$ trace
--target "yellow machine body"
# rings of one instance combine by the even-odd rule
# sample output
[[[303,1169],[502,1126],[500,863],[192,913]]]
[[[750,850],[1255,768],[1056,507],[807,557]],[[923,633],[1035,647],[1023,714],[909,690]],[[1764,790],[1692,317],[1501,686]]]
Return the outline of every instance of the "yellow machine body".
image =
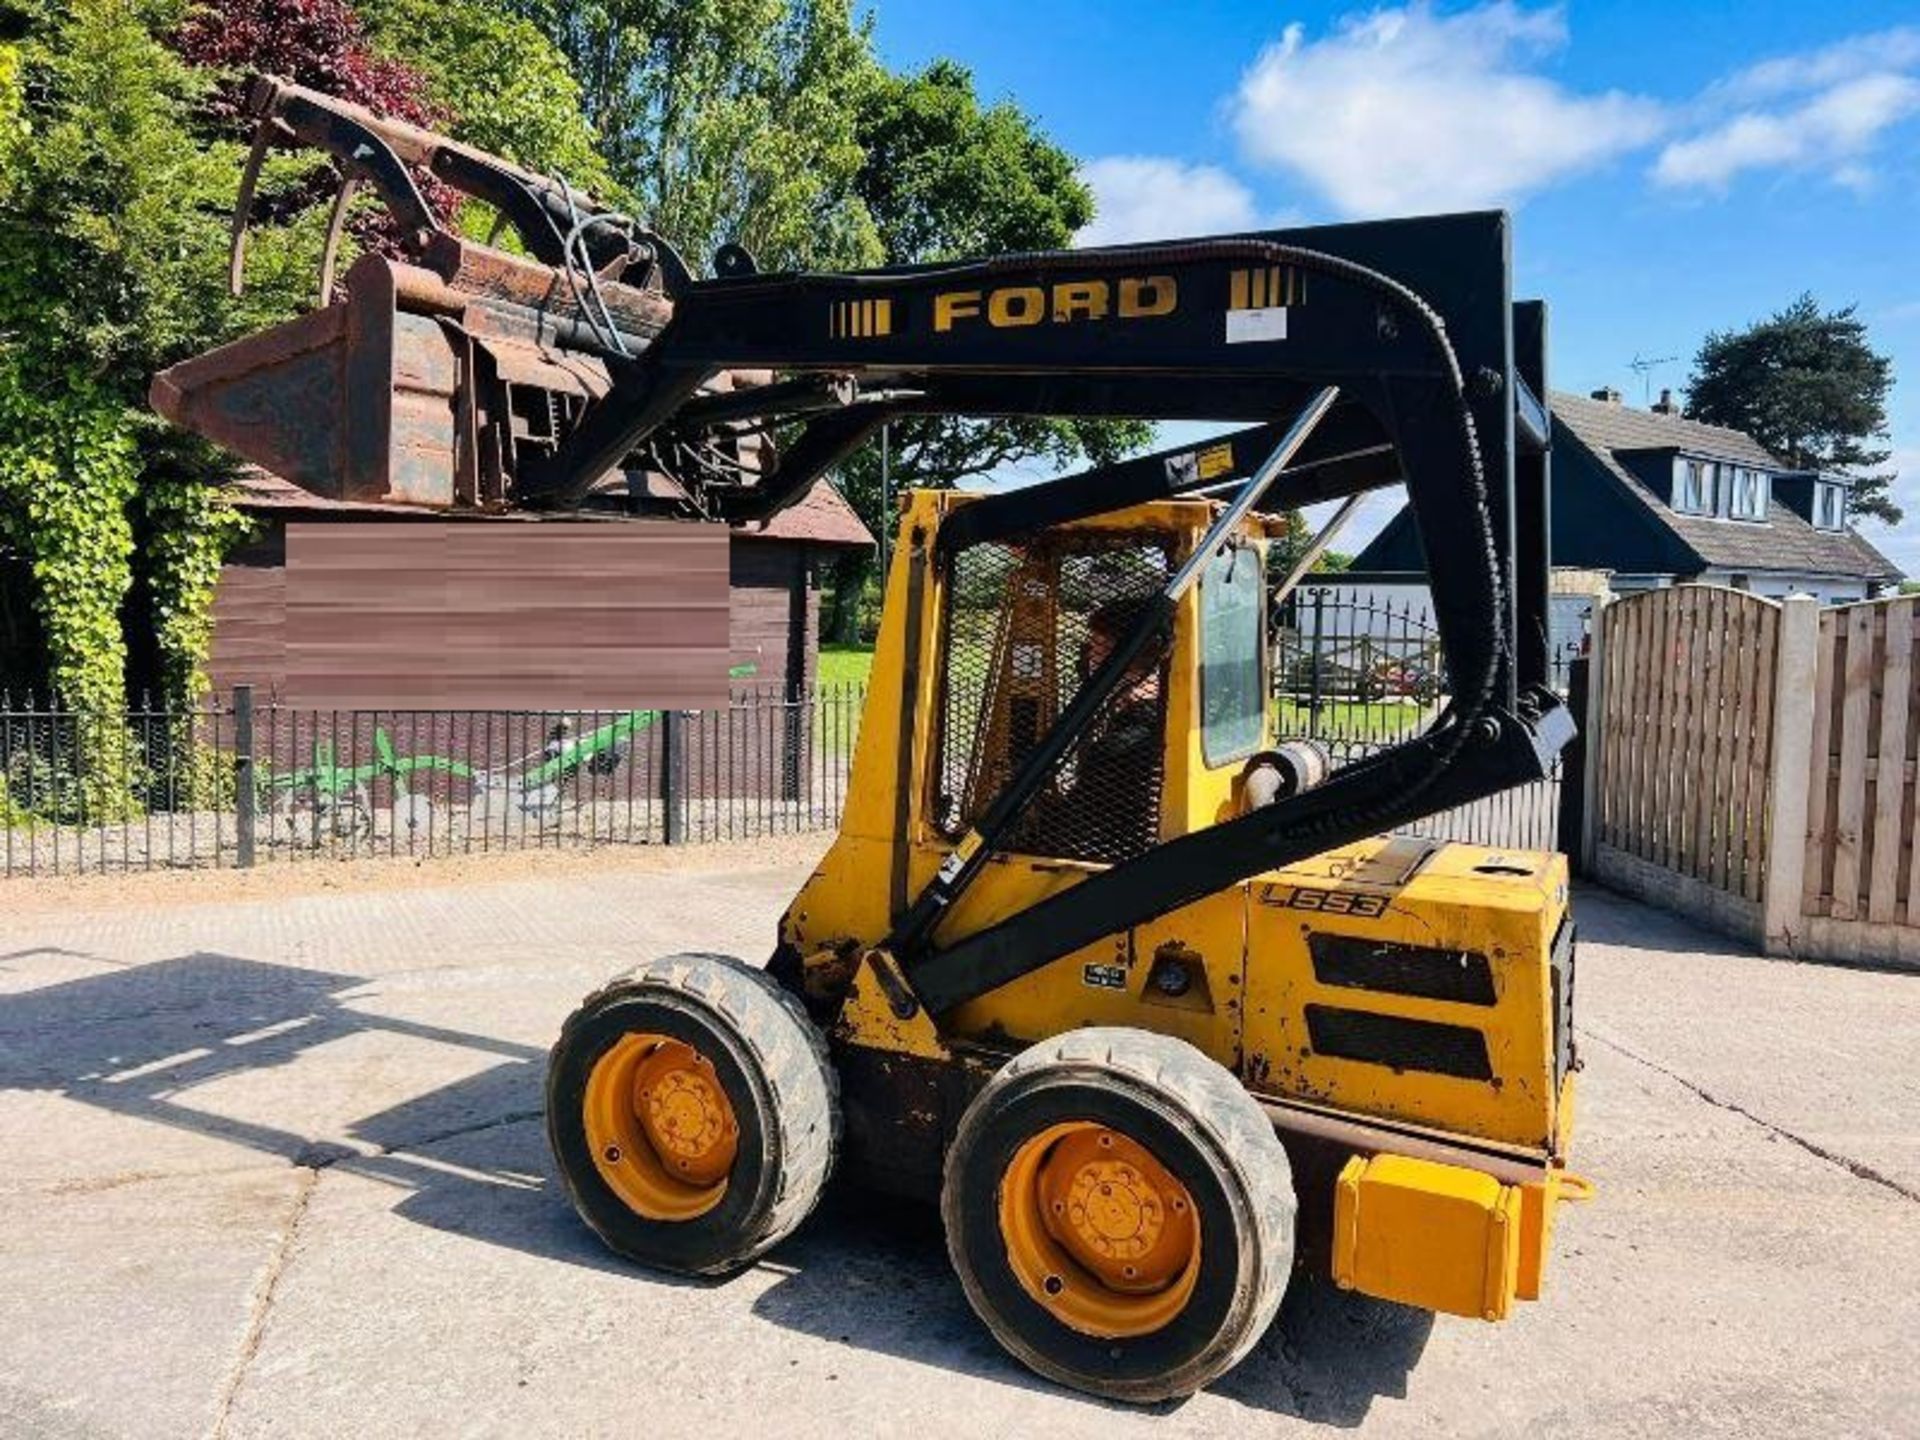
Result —
[[[836,1038],[854,1092],[863,1076],[883,1075],[888,1096],[913,1065],[985,1074],[1022,1047],[1081,1026],[1133,1026],[1184,1039],[1233,1072],[1268,1111],[1285,1142],[1332,1152],[1333,1164],[1297,1166],[1303,1217],[1322,1207],[1331,1236],[1321,1258],[1341,1285],[1427,1308],[1499,1319],[1512,1299],[1537,1296],[1556,1202],[1585,1192],[1564,1169],[1572,1112],[1571,927],[1563,856],[1383,835],[1251,878],[1065,956],[930,1021],[923,1011],[903,1020],[885,996],[907,986],[891,958],[877,953],[902,902],[920,891],[955,848],[932,811],[946,618],[933,544],[941,523],[966,496],[916,492],[905,507],[840,835],[782,920],[782,945],[803,962],[809,994],[839,1001]],[[1201,741],[1200,596],[1190,593],[1179,606],[1168,663],[1158,837],[1168,840],[1240,813],[1243,757],[1210,765]],[[1015,851],[995,856],[945,919],[936,940],[952,942],[1024,910],[1102,867],[1092,862]],[[1208,502],[1172,500],[1065,528],[1163,536],[1174,554],[1191,548],[1216,511]],[[915,1114],[858,1125],[939,1124],[938,1081],[923,1102],[882,1098]],[[1280,520],[1253,520],[1242,540],[1261,557]],[[1276,741],[1269,706],[1261,747]]]

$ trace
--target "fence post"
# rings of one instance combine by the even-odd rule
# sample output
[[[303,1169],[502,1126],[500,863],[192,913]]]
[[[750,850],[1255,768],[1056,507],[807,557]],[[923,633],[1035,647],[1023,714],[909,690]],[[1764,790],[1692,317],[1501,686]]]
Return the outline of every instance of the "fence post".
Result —
[[[1816,694],[1820,604],[1811,596],[1793,595],[1782,602],[1773,693],[1773,730],[1768,772],[1768,836],[1763,888],[1763,944],[1766,954],[1792,955],[1800,923],[1806,856],[1809,789],[1813,774],[1812,739],[1816,706],[1830,699]]]
[[[257,790],[255,781],[254,698],[251,684],[236,684],[233,694],[235,763],[236,863],[238,868],[253,868],[256,859],[255,844]]]
[[[662,759],[661,796],[664,814],[663,827],[664,844],[671,845],[685,843],[684,713],[673,708],[662,711]]]
[[[1577,718],[1582,730],[1583,760],[1581,776],[1582,800],[1577,867],[1582,876],[1591,876],[1596,869],[1602,804],[1600,789],[1606,749],[1605,716],[1606,703],[1605,684],[1608,617],[1613,596],[1604,590],[1596,594],[1589,624],[1586,676],[1585,709]]]
[[[1566,701],[1570,714],[1575,717],[1576,729],[1574,736],[1562,752],[1555,831],[1556,848],[1568,854],[1575,873],[1584,875],[1586,776],[1597,757],[1589,744],[1586,721],[1592,672],[1589,657],[1579,656],[1569,661]]]
[[[1309,736],[1320,735],[1319,721],[1322,704],[1322,652],[1324,645],[1324,590],[1315,590],[1313,607],[1314,624],[1309,696]]]

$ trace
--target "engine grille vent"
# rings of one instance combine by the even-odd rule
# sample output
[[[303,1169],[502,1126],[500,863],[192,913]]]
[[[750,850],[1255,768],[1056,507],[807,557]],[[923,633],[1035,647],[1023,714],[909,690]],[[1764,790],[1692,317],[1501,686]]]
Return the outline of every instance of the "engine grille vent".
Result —
[[[1342,934],[1315,932],[1307,936],[1315,977],[1324,985],[1362,989],[1422,998],[1489,1006],[1497,999],[1488,957],[1481,953],[1415,945]]]
[[[1411,1019],[1325,1005],[1308,1004],[1305,1011],[1311,1046],[1319,1054],[1385,1066],[1398,1071],[1413,1070],[1477,1080],[1493,1079],[1485,1034],[1476,1028]]]

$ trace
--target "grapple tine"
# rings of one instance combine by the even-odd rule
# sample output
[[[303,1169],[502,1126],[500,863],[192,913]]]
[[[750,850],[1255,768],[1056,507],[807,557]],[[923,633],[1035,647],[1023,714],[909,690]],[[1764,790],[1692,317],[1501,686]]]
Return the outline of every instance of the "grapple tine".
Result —
[[[362,177],[356,173],[350,172],[344,175],[335,195],[324,243],[316,305],[322,308],[331,303],[339,243],[347,213],[353,199],[361,187]]]
[[[228,282],[230,294],[237,299],[244,293],[244,274],[249,222],[258,178],[268,147],[279,131],[278,120],[271,115],[264,115],[256,126],[249,154],[242,173],[232,216],[231,227]]]

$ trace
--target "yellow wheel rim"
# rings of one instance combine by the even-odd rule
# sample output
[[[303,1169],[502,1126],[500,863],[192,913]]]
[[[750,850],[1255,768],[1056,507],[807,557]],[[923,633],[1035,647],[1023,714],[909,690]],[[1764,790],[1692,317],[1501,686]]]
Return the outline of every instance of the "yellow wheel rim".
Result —
[[[597,1061],[588,1077],[582,1104],[586,1141],[599,1175],[628,1208],[647,1219],[686,1222],[708,1212],[722,1200],[737,1152],[739,1129],[733,1109],[710,1060],[685,1042],[655,1034],[627,1034]]]
[[[1191,1195],[1144,1146],[1113,1128],[1092,1122],[1069,1122],[1050,1127],[1021,1144],[1008,1166],[999,1193],[999,1223],[1013,1273],[1027,1294],[1074,1331],[1102,1338],[1136,1337],[1162,1328],[1186,1308],[1199,1273],[1200,1231]]]

